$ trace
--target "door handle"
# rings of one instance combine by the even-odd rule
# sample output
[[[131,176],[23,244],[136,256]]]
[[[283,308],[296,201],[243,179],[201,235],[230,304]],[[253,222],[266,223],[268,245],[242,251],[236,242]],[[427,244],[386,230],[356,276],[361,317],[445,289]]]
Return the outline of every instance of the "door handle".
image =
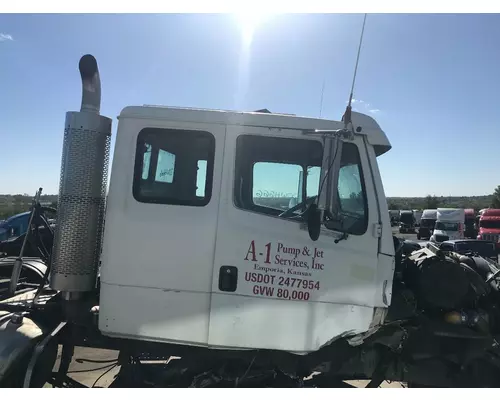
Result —
[[[235,292],[237,288],[238,275],[238,271],[237,267],[233,266],[221,266],[219,272],[219,284],[218,286],[220,291],[231,292]]]

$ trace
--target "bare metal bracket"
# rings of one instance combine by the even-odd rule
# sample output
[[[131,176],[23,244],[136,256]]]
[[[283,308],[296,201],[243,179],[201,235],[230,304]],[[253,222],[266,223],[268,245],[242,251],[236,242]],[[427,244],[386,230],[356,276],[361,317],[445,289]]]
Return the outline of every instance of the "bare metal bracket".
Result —
[[[26,373],[23,388],[29,388],[30,386],[34,368],[39,357],[42,353],[44,349],[51,340],[66,326],[67,322],[63,321],[49,334],[39,343],[35,347],[34,351],[29,363]]]

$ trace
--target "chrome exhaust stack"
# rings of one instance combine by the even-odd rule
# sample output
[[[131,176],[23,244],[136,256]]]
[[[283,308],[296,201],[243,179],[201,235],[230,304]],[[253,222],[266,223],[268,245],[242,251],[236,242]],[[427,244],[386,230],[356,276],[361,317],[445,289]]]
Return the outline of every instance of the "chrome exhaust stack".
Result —
[[[82,95],[81,110],[77,112],[67,112],[65,124],[61,166],[57,218],[52,256],[50,283],[52,289],[63,292],[63,298],[75,298],[80,293],[94,290],[98,273],[104,218],[110,150],[112,119],[100,115],[101,87],[97,62],[93,56],[85,55],[80,59],[79,66],[82,82]]]

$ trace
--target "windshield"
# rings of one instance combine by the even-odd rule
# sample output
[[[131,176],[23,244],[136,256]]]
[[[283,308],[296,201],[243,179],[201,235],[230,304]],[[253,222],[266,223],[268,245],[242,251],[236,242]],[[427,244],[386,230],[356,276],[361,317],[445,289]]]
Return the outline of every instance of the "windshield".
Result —
[[[421,227],[428,228],[433,228],[436,221],[435,219],[422,219],[421,222]]]
[[[480,220],[479,225],[481,228],[492,229],[500,229],[500,220]]]
[[[436,222],[435,230],[448,231],[458,231],[459,229],[459,224],[454,222],[446,222],[438,221],[440,222]]]
[[[7,240],[9,237],[9,231],[4,228],[0,226],[0,242],[3,241]]]
[[[405,224],[412,224],[413,222],[413,215],[408,213],[409,214],[401,214],[400,219],[401,222]]]
[[[456,243],[456,248],[458,252],[466,252],[471,251],[487,257],[495,257],[496,255],[495,244],[487,242],[478,240],[479,241],[462,242]]]

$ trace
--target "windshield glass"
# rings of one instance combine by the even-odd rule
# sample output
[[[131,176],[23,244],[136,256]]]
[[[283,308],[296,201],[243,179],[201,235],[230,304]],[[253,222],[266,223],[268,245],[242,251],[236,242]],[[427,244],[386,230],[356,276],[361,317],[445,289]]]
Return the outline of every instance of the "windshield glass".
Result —
[[[480,222],[479,224],[481,228],[492,229],[500,229],[500,220],[480,220]]]
[[[459,224],[454,222],[446,222],[438,221],[440,222],[436,222],[436,226],[435,229],[443,231],[458,231],[459,227]]]
[[[256,162],[253,168],[253,202],[257,205],[283,211],[291,208],[305,201],[302,187],[306,182],[306,198],[310,198],[317,195],[319,185],[320,171],[321,167],[307,165],[303,166],[295,164],[291,164],[271,162]],[[274,177],[279,177],[274,185],[278,190],[269,189],[274,184],[269,185],[269,181]],[[304,209],[297,209],[296,213],[298,214]],[[276,182],[279,182],[279,187]]]
[[[404,223],[405,224],[412,224],[413,222],[413,215],[408,213],[409,214],[401,214],[400,218],[400,222]]]
[[[461,242],[457,243],[456,246],[458,252],[464,252],[471,251],[487,257],[495,257],[496,255],[495,247],[493,243],[477,240],[479,241]]]
[[[421,222],[421,227],[428,228],[433,228],[436,221],[437,220],[431,219],[422,219]]]
[[[0,242],[8,239],[9,238],[9,234],[8,230],[5,229],[0,226]]]

